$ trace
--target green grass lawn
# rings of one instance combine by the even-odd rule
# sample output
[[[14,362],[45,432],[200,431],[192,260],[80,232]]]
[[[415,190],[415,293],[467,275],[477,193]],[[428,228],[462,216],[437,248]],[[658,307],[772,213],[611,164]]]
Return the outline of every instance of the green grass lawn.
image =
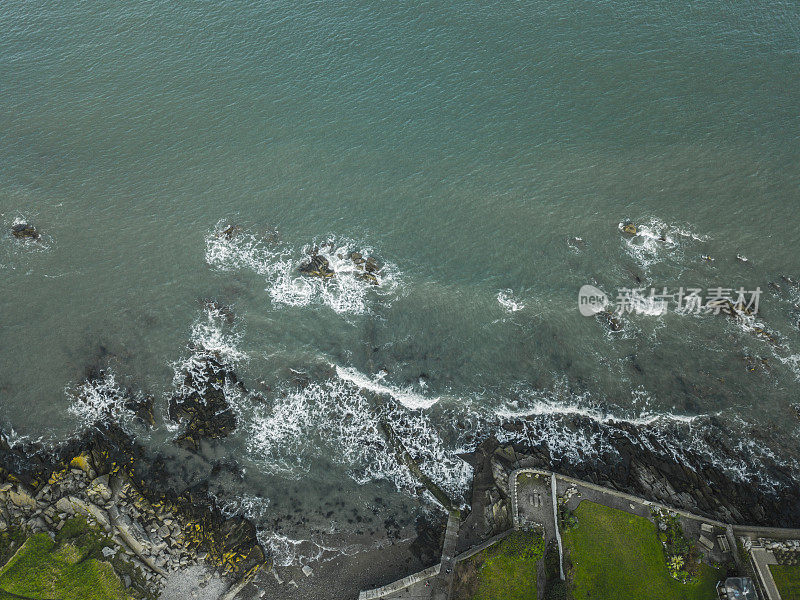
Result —
[[[74,543],[79,539],[84,542],[88,537],[54,541],[46,534],[37,534],[26,539],[0,570],[0,600],[5,600],[20,596],[37,599],[80,600],[125,600],[129,598],[119,578],[110,564],[90,555],[95,554],[95,548],[86,544]]]
[[[575,600],[606,600],[618,598],[628,600],[716,600],[715,586],[721,575],[718,571],[702,564],[699,581],[685,585],[673,579],[668,572],[662,547],[656,536],[656,528],[649,520],[583,500],[575,511],[578,521],[578,527],[565,532],[563,537],[566,550],[572,563],[571,588]]]
[[[501,542],[490,547],[468,560],[458,564],[456,568],[456,578],[453,596],[454,600],[537,600],[537,564],[543,554],[543,540],[541,534],[524,531],[516,531]]]
[[[770,565],[771,571],[782,600],[800,600],[800,566],[792,566]]]

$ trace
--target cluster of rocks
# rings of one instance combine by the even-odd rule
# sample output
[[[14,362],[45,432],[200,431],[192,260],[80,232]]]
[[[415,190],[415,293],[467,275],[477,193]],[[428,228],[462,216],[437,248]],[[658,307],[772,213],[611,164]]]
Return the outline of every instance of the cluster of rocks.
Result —
[[[790,552],[800,552],[800,540],[775,540],[763,538],[759,538],[759,542],[766,550],[780,550]]]
[[[379,285],[378,275],[382,267],[376,258],[371,256],[365,258],[362,253],[355,251],[346,256],[342,253],[336,255],[341,260],[349,259],[356,268],[357,276],[367,282],[373,285]],[[309,259],[299,266],[299,270],[303,275],[325,278],[331,278],[335,276],[335,272],[327,258],[320,253],[320,249],[314,248]],[[334,244],[330,242],[322,246],[334,251]]]
[[[53,539],[71,517],[80,516],[109,536],[114,543],[103,550],[103,555],[127,562],[134,569],[120,574],[126,588],[141,586],[140,592],[158,592],[168,572],[197,563],[205,557],[191,551],[176,514],[151,506],[135,489],[123,472],[99,475],[91,465],[91,458],[84,453],[72,459],[69,467],[53,473],[48,481],[35,490],[24,483],[7,481],[0,486],[0,511],[3,515],[0,529],[17,526],[31,533],[48,533]],[[138,574],[137,579],[131,578],[130,572]]]
[[[315,252],[312,255],[308,261],[304,263],[299,267],[299,271],[305,275],[326,278],[332,278],[335,274],[327,258]]]
[[[178,422],[185,421],[185,428],[175,441],[177,445],[192,450],[198,450],[201,440],[226,437],[237,428],[237,415],[226,398],[225,389],[234,385],[245,392],[243,385],[238,379],[234,371],[219,359],[211,355],[204,355],[199,357],[194,369],[188,370],[184,373],[183,391],[172,395],[169,406],[169,419]]]
[[[17,223],[12,226],[11,232],[14,237],[18,239],[31,240],[38,240],[41,236],[37,229],[32,225],[23,221],[22,223]]]
[[[120,560],[133,568],[117,569],[126,586],[146,597],[157,595],[170,572],[201,564],[218,576],[232,576],[239,580],[238,590],[268,563],[251,523],[241,518],[225,518],[203,484],[177,493],[167,483],[171,479],[163,469],[164,461],[157,457],[148,457],[137,443],[116,426],[104,425],[81,440],[50,451],[26,452],[10,446],[0,437],[0,514],[0,530],[16,525],[31,533],[47,533],[53,537],[73,516],[81,516],[106,534],[114,543],[102,552],[116,568]]]

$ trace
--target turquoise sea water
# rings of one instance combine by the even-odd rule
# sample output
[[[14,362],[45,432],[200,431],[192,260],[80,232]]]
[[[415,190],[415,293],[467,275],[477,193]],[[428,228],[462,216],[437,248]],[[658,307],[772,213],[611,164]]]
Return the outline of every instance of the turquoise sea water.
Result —
[[[362,511],[377,495],[399,515],[418,510],[412,480],[381,445],[378,420],[391,420],[434,478],[454,492],[463,491],[469,474],[454,456],[514,418],[527,417],[532,442],[544,441],[557,455],[588,461],[601,439],[571,424],[581,414],[605,426],[620,418],[664,432],[665,441],[702,450],[708,432],[751,439],[734,457],[716,457],[740,476],[752,476],[767,453],[796,467],[800,422],[795,408],[800,372],[800,260],[800,9],[792,2],[158,2],[8,2],[0,10],[0,417],[14,439],[64,439],[100,414],[75,407],[88,367],[103,358],[118,386],[155,396],[159,417],[155,432],[138,432],[148,444],[168,450],[176,429],[162,418],[176,375],[192,354],[188,342],[222,352],[257,396],[231,398],[241,418],[238,432],[194,460],[201,471],[221,456],[246,468],[245,481],[225,498],[229,506],[272,523],[265,536],[287,562],[320,549],[288,541],[368,529],[324,508],[335,497]],[[748,327],[722,316],[628,315],[616,334],[577,310],[577,289],[590,282],[612,296],[621,287],[762,288],[758,323]],[[336,281],[302,281],[296,270],[310,248],[331,239]],[[352,250],[374,255],[385,265],[378,288],[356,279],[345,256]],[[44,235],[39,243],[19,242],[8,232],[19,221],[33,222]],[[320,516],[311,523],[273,522],[299,503]],[[207,298],[233,307],[234,325],[203,309]],[[214,233],[230,222],[243,228],[230,242]],[[109,389],[92,390],[94,407],[108,405]],[[626,218],[640,226],[636,238],[619,232]]]

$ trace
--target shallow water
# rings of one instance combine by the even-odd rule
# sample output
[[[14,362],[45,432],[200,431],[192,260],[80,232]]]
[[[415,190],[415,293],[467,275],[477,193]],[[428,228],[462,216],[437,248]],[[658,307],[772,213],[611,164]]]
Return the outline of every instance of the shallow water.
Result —
[[[717,457],[738,476],[753,477],[765,455],[797,467],[800,422],[794,408],[800,376],[800,289],[780,277],[799,279],[800,205],[800,10],[790,2],[700,3],[571,2],[453,3],[138,2],[96,6],[10,0],[0,10],[0,349],[0,418],[12,439],[63,439],[98,415],[73,408],[88,366],[106,360],[119,387],[153,395],[162,414],[193,341],[224,354],[256,396],[231,396],[242,423],[234,436],[207,451],[198,472],[220,457],[245,468],[244,484],[217,477],[229,508],[258,518],[283,560],[336,554],[357,530],[368,536],[389,516],[408,521],[420,508],[411,477],[383,447],[378,422],[388,418],[437,482],[454,492],[464,491],[470,472],[454,455],[499,428],[504,420],[531,415],[534,441],[544,440],[557,455],[585,461],[597,449],[598,437],[570,426],[570,416],[586,415],[609,427],[615,418],[662,430],[675,447],[703,447],[703,432],[712,426],[745,439],[736,457]],[[616,334],[577,310],[577,291],[589,282],[613,297],[621,287],[762,288],[758,320],[773,341],[723,316],[629,314]],[[331,239],[335,281],[301,280],[296,270],[309,249]],[[353,250],[375,256],[385,265],[377,288],[357,278],[345,255]],[[137,431],[148,444],[168,450],[176,428],[160,418],[155,432]],[[32,221],[44,234],[39,243],[18,242],[7,232],[18,221]],[[203,309],[207,298],[233,307],[233,325]],[[228,222],[243,230],[230,241],[216,234]],[[636,238],[619,231],[626,218],[640,226]],[[114,402],[107,389],[96,391],[97,403]],[[375,523],[358,523],[351,511],[367,514]],[[282,538],[316,540],[298,547]],[[301,507],[309,520],[289,519]]]

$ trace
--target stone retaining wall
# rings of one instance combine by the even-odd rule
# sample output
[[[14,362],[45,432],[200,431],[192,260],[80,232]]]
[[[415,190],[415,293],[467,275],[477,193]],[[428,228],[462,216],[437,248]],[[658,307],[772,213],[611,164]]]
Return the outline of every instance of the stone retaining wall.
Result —
[[[383,597],[411,586],[436,576],[440,573],[441,564],[437,564],[422,571],[411,575],[376,589],[361,591],[359,594],[359,600],[372,600]]]

